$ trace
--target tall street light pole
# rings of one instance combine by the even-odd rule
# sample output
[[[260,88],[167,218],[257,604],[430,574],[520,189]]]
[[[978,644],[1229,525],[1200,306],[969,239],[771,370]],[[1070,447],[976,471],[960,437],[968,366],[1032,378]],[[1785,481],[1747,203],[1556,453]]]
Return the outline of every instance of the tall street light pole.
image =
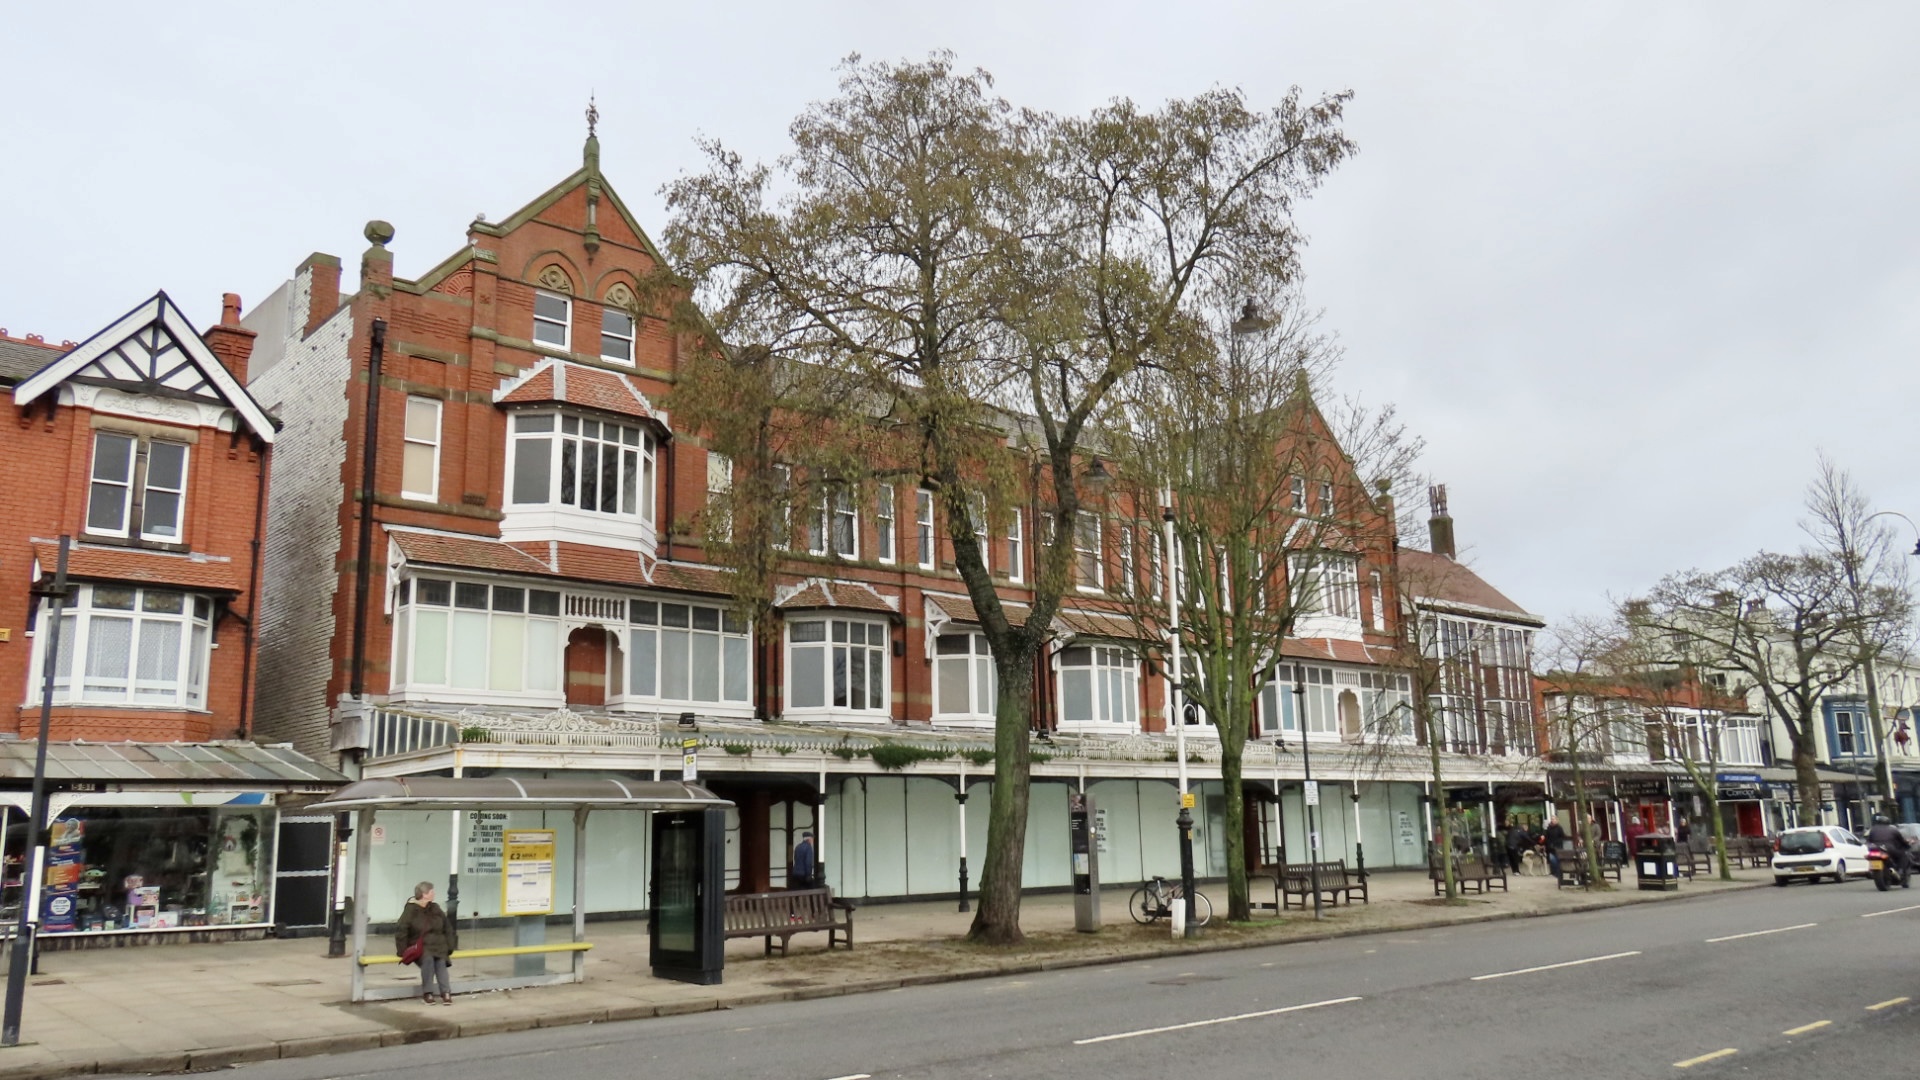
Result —
[[[1163,492],[1162,512],[1169,625],[1169,666],[1171,678],[1168,690],[1168,716],[1175,728],[1178,788],[1180,805],[1176,819],[1180,857],[1184,935],[1191,938],[1197,936],[1195,921],[1195,890],[1192,842],[1193,817],[1184,729],[1188,718],[1185,710],[1193,707],[1182,702],[1183,675],[1179,627],[1178,560],[1171,489]]]
[[[1303,798],[1307,818],[1310,861],[1309,866],[1310,887],[1313,893],[1314,916],[1316,920],[1324,919],[1319,884],[1320,847],[1317,821],[1318,789],[1311,772],[1310,740],[1305,713],[1305,686],[1300,677],[1300,670],[1296,664],[1294,685],[1292,691],[1295,697],[1299,736],[1303,759]]]
[[[40,630],[45,638],[42,696],[27,836],[27,862],[23,865],[22,896],[19,917],[12,943],[4,1006],[4,1017],[0,1021],[0,1046],[17,1046],[20,1040],[25,990],[35,944],[34,935],[39,913],[40,886],[44,879],[47,807],[46,766],[55,680],[58,667],[63,607],[68,592],[67,573],[71,536],[60,536],[56,568],[51,587],[33,590],[49,606]]]

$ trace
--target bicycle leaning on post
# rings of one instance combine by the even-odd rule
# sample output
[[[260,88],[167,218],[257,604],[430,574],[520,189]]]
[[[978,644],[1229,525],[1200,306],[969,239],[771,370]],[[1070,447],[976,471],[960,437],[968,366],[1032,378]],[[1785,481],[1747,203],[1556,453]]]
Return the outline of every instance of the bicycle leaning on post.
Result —
[[[1184,899],[1183,887],[1177,883],[1169,884],[1162,876],[1156,876],[1134,892],[1129,902],[1129,912],[1137,923],[1146,925],[1171,916],[1174,904]],[[1211,918],[1211,903],[1205,895],[1196,889],[1194,893],[1194,926],[1205,926]]]

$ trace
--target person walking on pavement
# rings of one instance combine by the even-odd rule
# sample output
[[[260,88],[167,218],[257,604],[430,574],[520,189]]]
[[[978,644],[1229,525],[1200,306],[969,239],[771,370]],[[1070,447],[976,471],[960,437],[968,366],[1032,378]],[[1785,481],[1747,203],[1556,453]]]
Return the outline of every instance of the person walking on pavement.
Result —
[[[416,886],[399,919],[395,937],[397,953],[402,953],[417,941],[423,946],[418,962],[421,973],[423,1002],[435,1004],[437,984],[437,1004],[451,1005],[449,966],[453,940],[452,929],[445,913],[434,900],[434,885],[424,881]]]
[[[1510,872],[1517,875],[1521,872],[1523,852],[1530,846],[1530,840],[1525,829],[1515,822],[1508,829],[1505,846]]]
[[[788,886],[790,890],[808,889],[813,887],[813,881],[816,863],[813,834],[812,830],[805,830],[794,847],[789,867]]]

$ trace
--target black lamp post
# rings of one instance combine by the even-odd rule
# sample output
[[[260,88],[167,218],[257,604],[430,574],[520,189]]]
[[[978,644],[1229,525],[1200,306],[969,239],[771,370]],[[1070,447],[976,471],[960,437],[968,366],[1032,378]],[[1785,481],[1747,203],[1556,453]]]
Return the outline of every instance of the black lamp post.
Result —
[[[71,536],[60,536],[56,569],[51,586],[33,590],[49,607],[41,631],[45,636],[42,695],[30,808],[22,873],[22,898],[19,917],[12,943],[3,1018],[0,1022],[0,1045],[15,1046],[19,1043],[27,980],[34,950],[39,899],[36,883],[44,882],[47,807],[46,766],[55,680],[58,669],[62,611],[68,591],[67,574]]]
[[[1303,797],[1307,819],[1310,863],[1309,868],[1310,886],[1312,890],[1315,920],[1324,919],[1319,886],[1318,867],[1320,860],[1320,850],[1317,822],[1318,791],[1311,772],[1310,741],[1305,713],[1305,688],[1297,673],[1292,691],[1295,697],[1299,739],[1303,757]]]

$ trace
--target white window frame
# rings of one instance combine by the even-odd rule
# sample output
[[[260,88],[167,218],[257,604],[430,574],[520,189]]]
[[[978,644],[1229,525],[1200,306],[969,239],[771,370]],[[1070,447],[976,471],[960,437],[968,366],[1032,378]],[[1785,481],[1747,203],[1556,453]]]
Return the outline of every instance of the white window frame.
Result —
[[[138,521],[138,540],[150,543],[180,545],[185,543],[186,505],[192,466],[192,446],[186,442],[145,436],[111,429],[96,430],[92,442],[83,531],[90,535],[132,539]],[[153,484],[151,476],[152,455],[155,446],[163,446],[179,451],[181,458],[179,488],[163,487]],[[106,439],[123,440],[129,444],[125,477],[103,477],[99,475],[101,442]],[[101,487],[119,490],[119,528],[104,528],[94,522],[94,492]],[[172,533],[154,531],[149,492],[158,492],[175,497],[175,515],[171,521]]]
[[[792,514],[792,469],[789,465],[777,463],[772,466],[775,481],[773,493],[779,504],[779,521],[776,533],[772,540],[772,547],[777,550],[787,551],[791,544],[793,529],[791,518]]]
[[[403,417],[403,440],[401,497],[431,502],[437,502],[438,480],[440,475],[443,409],[442,402],[434,398],[410,394],[406,400],[406,410]],[[428,485],[424,490],[411,487],[407,482],[407,458],[414,447],[427,447],[431,454],[431,462]],[[430,407],[432,418],[430,437],[424,438],[415,432],[414,421],[417,407]]]
[[[887,621],[808,614],[788,618],[783,632],[786,655],[783,694],[784,713],[798,717],[820,718],[825,717],[885,721],[891,720],[891,628]],[[810,668],[818,668],[819,702],[801,704],[795,680]],[[808,638],[817,626],[819,639]],[[856,633],[863,639],[857,643],[852,640]]]
[[[1022,582],[1024,577],[1023,512],[1021,508],[1015,507],[1010,510],[1009,530],[1007,535],[1008,551],[1008,579],[1013,582]]]
[[[694,603],[684,597],[648,595],[628,599],[628,640],[625,647],[626,681],[619,696],[609,695],[609,701],[630,707],[743,709],[751,706],[753,675],[751,625],[723,607],[708,603]],[[685,696],[668,696],[670,665],[679,661],[669,635],[683,638],[687,671]],[[700,683],[712,670],[714,696],[701,696]],[[711,653],[712,668],[701,665],[701,650]],[[650,655],[651,669],[643,674],[641,667]]]
[[[102,583],[74,585],[61,613],[60,646],[53,695],[54,705],[110,706],[116,708],[206,711],[213,636],[213,598],[177,589]],[[39,705],[44,684],[38,673],[45,669],[45,651],[53,636],[48,631],[52,605],[43,603],[37,612],[32,663],[36,677],[28,680],[26,705]],[[148,648],[167,625],[177,637],[170,672],[159,678],[143,677],[142,668],[147,661],[166,662],[167,655]],[[127,623],[124,658],[117,652],[95,654],[95,647],[109,648],[113,634],[105,629],[107,623]],[[102,592],[128,594],[128,607],[102,607],[95,598]],[[159,609],[177,597],[181,610],[175,613]],[[123,658],[122,674],[114,674],[111,664]]]
[[[1136,533],[1133,524],[1120,522],[1114,525],[1118,558],[1117,576],[1112,592],[1117,595],[1131,597],[1138,587],[1135,548]]]
[[[509,510],[548,510],[593,516],[597,520],[636,520],[652,524],[656,521],[656,489],[658,480],[658,440],[652,428],[628,419],[615,420],[569,411],[540,410],[513,413],[510,418],[506,492],[505,501]],[[610,448],[620,452],[614,511],[580,505],[587,447],[591,442],[596,460]],[[548,442],[546,500],[522,502],[516,476],[519,456],[525,444],[537,441]],[[567,447],[574,449],[575,481],[573,501],[568,501],[561,488]],[[634,479],[635,506],[630,512],[621,505],[625,485],[622,480],[629,470],[627,451],[635,453],[631,467]],[[541,417],[550,418],[550,430],[531,430]],[[604,433],[609,427],[620,433],[610,441]],[[630,430],[637,433],[633,442],[626,442],[625,433]]]
[[[543,289],[536,289],[533,307],[532,342],[539,347],[567,352],[571,349],[572,298],[565,294]],[[540,315],[540,303],[542,299],[559,302],[562,306],[562,312],[558,318]],[[559,327],[560,339],[558,343],[541,339],[541,326]]]
[[[1061,730],[1133,730],[1139,727],[1141,713],[1140,661],[1131,649],[1109,643],[1090,642],[1069,644],[1055,655],[1058,689],[1056,707]],[[1070,710],[1069,695],[1079,681],[1084,681],[1086,716],[1074,716]]]
[[[393,641],[392,689],[397,696],[443,699],[451,695],[477,701],[564,701],[566,689],[565,650],[569,625],[564,621],[565,597],[561,591],[526,582],[432,575],[406,579],[396,595]],[[458,666],[481,659],[477,679],[456,678]],[[431,635],[424,629],[431,624],[439,628]]]
[[[931,491],[918,487],[915,498],[916,539],[918,564],[921,569],[933,569],[937,560],[937,535],[935,531],[934,499]]]
[[[989,517],[985,493],[975,493],[973,504],[969,517],[980,553],[983,567],[990,575],[992,571],[992,539],[988,522]]]
[[[887,564],[895,563],[897,540],[897,514],[894,485],[882,484],[876,487],[875,510],[876,555],[878,561]]]
[[[1333,517],[1335,512],[1334,501],[1334,495],[1335,491],[1334,484],[1330,481],[1320,481],[1318,485],[1319,493],[1319,512],[1322,517]]]
[[[860,545],[859,514],[853,491],[842,486],[830,492],[828,498],[828,543],[835,556],[842,559],[857,561],[859,557]]]
[[[613,304],[603,305],[600,350],[601,360],[626,366],[634,366],[638,363],[636,350],[638,321],[633,314]],[[624,344],[626,355],[622,356],[609,352],[607,348],[608,338]],[[610,328],[609,319],[626,319],[626,332],[622,334]]]
[[[726,455],[708,449],[706,463],[706,506],[709,517],[709,533],[723,542],[731,541],[732,517],[729,499],[733,489],[732,460]],[[716,510],[724,510],[724,516],[716,521],[714,517]]]
[[[1307,494],[1306,479],[1302,476],[1294,476],[1290,480],[1291,508],[1295,512],[1304,514],[1307,510]]]
[[[1075,552],[1075,574],[1076,588],[1082,592],[1103,592],[1105,583],[1103,531],[1099,514],[1085,510],[1077,512],[1072,540]],[[1090,538],[1093,544],[1091,548],[1084,545]]]
[[[993,723],[997,689],[996,675],[985,635],[976,631],[960,630],[939,635],[935,640],[933,691],[933,720],[938,723]],[[949,680],[942,675],[947,669],[944,665],[963,670],[967,693],[965,702],[951,700],[948,691]],[[956,646],[955,642],[965,642],[964,648]]]

